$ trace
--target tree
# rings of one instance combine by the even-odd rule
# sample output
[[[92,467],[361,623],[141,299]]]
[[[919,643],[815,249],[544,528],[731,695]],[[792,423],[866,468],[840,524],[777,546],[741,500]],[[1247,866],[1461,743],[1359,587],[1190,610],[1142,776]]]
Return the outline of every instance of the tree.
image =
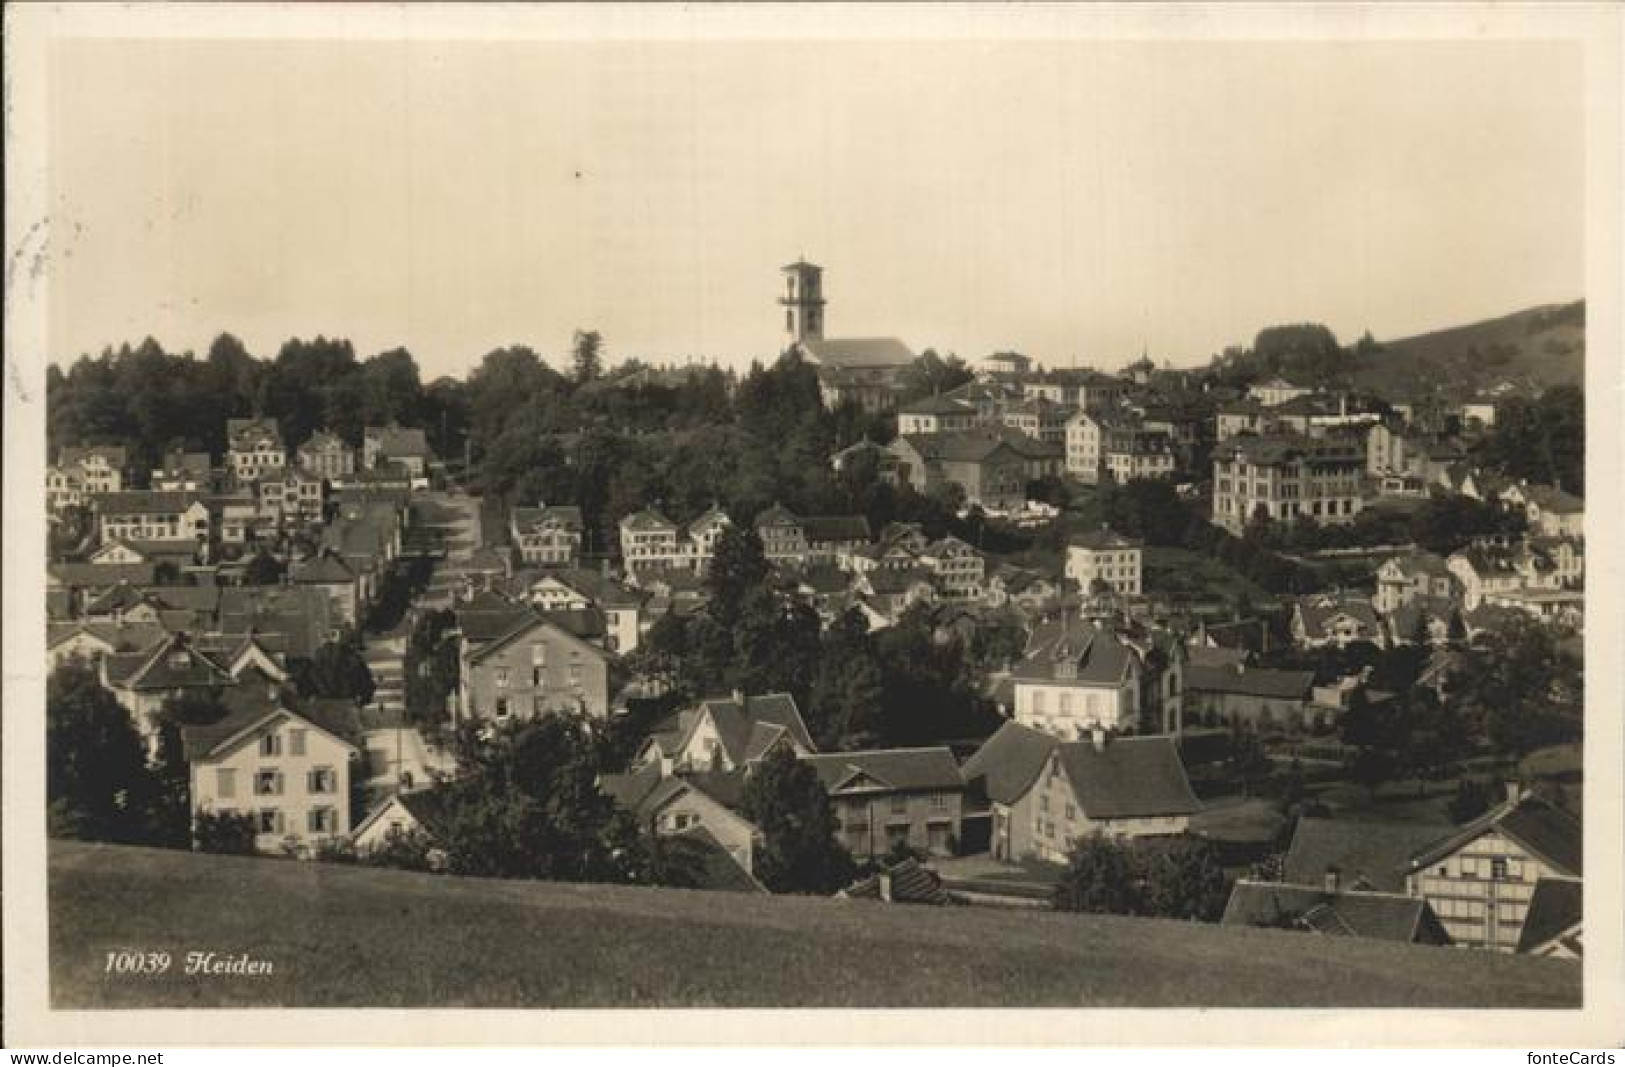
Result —
[[[756,856],[756,875],[774,892],[829,894],[849,883],[855,868],[849,855],[837,840],[837,822],[829,799],[813,766],[799,760],[789,748],[781,745],[764,758],[745,784],[741,810],[764,834],[763,846]]]
[[[1147,914],[1165,917],[1216,923],[1222,915],[1228,899],[1230,886],[1223,870],[1217,848],[1210,842],[1195,837],[1181,837],[1148,850],[1143,874],[1145,889],[1144,909]]]
[[[574,333],[572,345],[573,371],[577,382],[584,383],[593,381],[602,376],[603,366],[601,353],[602,345],[602,335],[596,330],[578,330]]]
[[[1098,832],[1077,839],[1068,858],[1067,867],[1055,889],[1053,903],[1057,910],[1102,914],[1138,915],[1143,913],[1145,906],[1143,887],[1135,858],[1126,846]]]
[[[248,585],[275,585],[280,583],[286,569],[285,564],[274,556],[262,550],[256,552],[244,569],[243,582]]]
[[[145,746],[129,714],[99,682],[94,668],[70,663],[55,670],[48,680],[46,708],[46,786],[54,834],[90,840],[142,843],[146,840],[149,814],[158,786],[147,766]]]
[[[855,750],[873,746],[881,740],[881,710],[884,697],[884,679],[878,656],[863,616],[854,609],[850,609],[834,621],[821,640],[819,660],[808,708],[808,724],[821,748]]]
[[[296,684],[302,696],[313,696],[331,699],[349,699],[360,705],[370,701],[375,691],[375,680],[363,654],[359,639],[352,633],[337,639],[328,640],[318,647],[307,664],[295,672]]]
[[[717,540],[715,551],[704,583],[711,596],[709,613],[720,622],[730,622],[738,618],[748,595],[760,589],[769,579],[772,572],[759,537],[754,528],[746,526],[730,526],[722,531]]]
[[[228,811],[218,812],[205,811],[198,813],[193,825],[194,843],[197,851],[209,853],[239,855],[254,855],[257,850],[256,842],[257,830],[253,816],[243,812]]]

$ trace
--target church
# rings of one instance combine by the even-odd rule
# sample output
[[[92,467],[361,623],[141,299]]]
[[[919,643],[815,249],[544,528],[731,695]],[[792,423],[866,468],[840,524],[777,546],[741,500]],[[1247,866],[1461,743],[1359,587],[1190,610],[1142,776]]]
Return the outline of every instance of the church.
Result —
[[[778,302],[784,307],[787,345],[817,369],[823,401],[830,409],[851,401],[870,413],[890,411],[897,406],[902,371],[917,358],[899,339],[888,337],[841,338],[827,339],[823,336],[825,301],[822,290],[822,267],[800,260],[782,268],[786,289]]]

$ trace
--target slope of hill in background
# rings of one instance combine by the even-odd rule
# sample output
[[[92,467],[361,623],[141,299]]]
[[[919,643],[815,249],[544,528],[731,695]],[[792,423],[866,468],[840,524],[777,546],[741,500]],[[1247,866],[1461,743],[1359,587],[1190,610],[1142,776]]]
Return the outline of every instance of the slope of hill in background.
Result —
[[[1356,357],[1352,385],[1396,401],[1435,396],[1458,403],[1506,380],[1533,394],[1559,384],[1583,384],[1585,360],[1585,309],[1583,300],[1572,304],[1537,307],[1499,318],[1382,343],[1380,351]]]
[[[689,1007],[1180,1006],[1579,1007],[1582,969],[1570,963],[1292,933],[1135,919],[972,908],[926,908],[807,898],[728,896],[678,890],[465,879],[276,860],[210,856],[54,841],[49,848],[51,995],[54,1008],[233,1006]],[[272,962],[273,973],[260,977],[188,977],[177,972],[188,949],[249,954]],[[119,949],[171,952],[178,966],[158,978],[105,974],[107,952]]]

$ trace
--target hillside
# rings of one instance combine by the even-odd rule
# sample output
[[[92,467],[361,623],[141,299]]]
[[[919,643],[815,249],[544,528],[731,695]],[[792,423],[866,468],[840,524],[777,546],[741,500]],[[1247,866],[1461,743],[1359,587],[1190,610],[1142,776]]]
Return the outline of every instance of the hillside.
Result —
[[[335,866],[53,842],[50,853],[52,1000],[56,1008],[207,1006],[730,1007],[815,1006],[1579,1006],[1581,969],[1567,963],[1171,922],[971,908],[911,908],[832,900],[728,896],[675,890],[460,879]],[[273,973],[259,977],[107,976],[106,952],[123,948],[184,954],[188,949],[250,954],[271,961]]]
[[[1582,301],[1571,304],[1541,306],[1494,319],[1382,343],[1380,351],[1356,357],[1352,378],[1354,386],[1393,399],[1416,399],[1434,394],[1451,401],[1465,400],[1504,380],[1536,392],[1558,384],[1583,384],[1585,359],[1585,309]]]

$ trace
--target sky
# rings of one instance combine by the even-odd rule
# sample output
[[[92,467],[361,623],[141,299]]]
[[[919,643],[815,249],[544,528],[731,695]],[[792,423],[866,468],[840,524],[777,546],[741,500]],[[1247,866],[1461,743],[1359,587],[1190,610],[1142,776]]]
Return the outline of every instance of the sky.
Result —
[[[51,58],[50,167],[52,255],[48,347],[56,362],[152,334],[168,349],[202,351],[223,330],[269,356],[290,336],[347,336],[363,356],[404,344],[429,378],[468,372],[488,350],[519,342],[561,361],[577,327],[601,331],[610,360],[749,362],[783,348],[779,267],[802,256],[825,267],[828,336],[889,336],[970,359],[1014,348],[1052,366],[1118,367],[1146,352],[1159,362],[1190,366],[1276,322],[1322,321],[1343,337],[1397,337],[1583,296],[1583,92],[1578,45],[1540,42],[656,41],[72,40],[58,41]]]

